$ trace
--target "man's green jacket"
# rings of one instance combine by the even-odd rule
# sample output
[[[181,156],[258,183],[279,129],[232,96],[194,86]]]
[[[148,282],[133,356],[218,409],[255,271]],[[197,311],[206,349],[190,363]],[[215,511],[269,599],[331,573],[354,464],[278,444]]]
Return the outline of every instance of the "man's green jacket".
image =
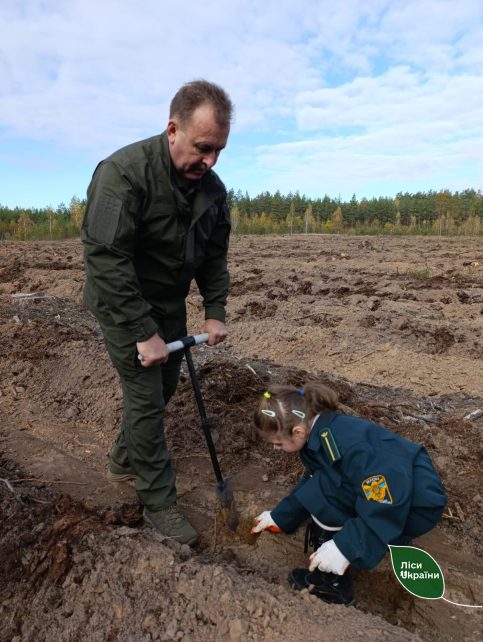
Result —
[[[213,171],[207,172],[190,195],[183,192],[176,181],[169,155],[166,133],[121,148],[98,165],[88,189],[88,200],[82,232],[86,271],[85,302],[101,324],[126,328],[136,342],[149,339],[158,329],[155,319],[186,318],[185,300],[194,277],[203,298],[206,318],[224,321],[229,279],[227,268],[227,256],[230,222],[224,185]]]

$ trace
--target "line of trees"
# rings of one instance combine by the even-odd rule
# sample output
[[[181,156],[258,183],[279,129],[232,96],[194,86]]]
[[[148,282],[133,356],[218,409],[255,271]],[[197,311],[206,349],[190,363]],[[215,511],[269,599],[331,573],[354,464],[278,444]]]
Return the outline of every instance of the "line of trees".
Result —
[[[278,191],[273,194],[264,192],[253,198],[246,194],[230,189],[228,195],[234,233],[247,234],[345,233],[354,234],[478,235],[483,233],[483,198],[481,192],[470,189],[453,193],[447,190],[437,192],[399,193],[393,198],[383,197],[357,200],[355,195],[348,201],[328,197],[311,199],[298,193],[283,195]],[[0,205],[0,240],[51,240],[78,237],[87,202],[74,196],[68,206],[61,204],[56,208],[8,208]]]
[[[85,212],[86,201],[73,196],[68,207],[62,202],[55,210],[51,207],[41,208],[8,208],[0,205],[0,240],[55,240],[78,237]]]
[[[448,190],[398,194],[394,198],[382,197],[358,200],[354,194],[349,201],[328,197],[310,199],[297,193],[284,196],[278,191],[273,194],[265,192],[254,198],[240,192],[229,191],[229,200],[234,231],[240,233],[343,233],[366,234],[400,234],[477,235],[483,233],[483,199],[481,191],[468,190],[452,193]]]

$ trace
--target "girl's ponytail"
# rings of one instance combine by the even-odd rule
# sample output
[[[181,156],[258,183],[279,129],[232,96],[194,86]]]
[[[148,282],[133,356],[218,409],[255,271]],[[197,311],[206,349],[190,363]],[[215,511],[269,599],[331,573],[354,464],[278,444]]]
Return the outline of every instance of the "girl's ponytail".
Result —
[[[303,386],[304,395],[306,399],[307,406],[310,410],[313,417],[314,416],[326,410],[337,410],[338,397],[336,392],[323,384],[316,382],[308,382]]]

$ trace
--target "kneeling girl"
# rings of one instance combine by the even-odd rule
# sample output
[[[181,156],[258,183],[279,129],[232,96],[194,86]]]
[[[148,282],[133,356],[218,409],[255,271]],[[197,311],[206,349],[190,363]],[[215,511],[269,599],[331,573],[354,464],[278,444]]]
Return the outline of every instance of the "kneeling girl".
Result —
[[[255,425],[260,436],[276,448],[288,452],[299,452],[305,469],[305,475],[289,495],[280,501],[274,509],[261,513],[254,521],[253,534],[266,530],[292,532],[309,519],[306,540],[306,553],[309,542],[313,548],[308,569],[294,569],[289,575],[289,582],[296,589],[308,588],[325,601],[348,604],[355,600],[348,570],[350,565],[358,569],[371,569],[381,561],[388,549],[388,544],[407,545],[413,539],[431,530],[441,518],[447,500],[440,479],[425,448],[406,439],[375,423],[337,412],[337,394],[323,384],[312,382],[300,389],[290,386],[271,386],[261,399],[254,416]]]

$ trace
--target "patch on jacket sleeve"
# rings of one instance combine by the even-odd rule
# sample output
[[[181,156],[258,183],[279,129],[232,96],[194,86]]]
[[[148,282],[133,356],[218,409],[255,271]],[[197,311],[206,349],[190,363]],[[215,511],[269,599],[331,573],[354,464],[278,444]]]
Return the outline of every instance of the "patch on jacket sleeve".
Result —
[[[392,504],[392,497],[387,484],[385,477],[381,475],[374,475],[369,477],[362,482],[362,488],[367,500],[373,500],[379,502],[379,503]]]
[[[89,210],[88,219],[88,231],[89,235],[93,240],[109,244],[113,243],[118,226],[123,202],[118,198],[101,193],[95,196],[93,204]]]

